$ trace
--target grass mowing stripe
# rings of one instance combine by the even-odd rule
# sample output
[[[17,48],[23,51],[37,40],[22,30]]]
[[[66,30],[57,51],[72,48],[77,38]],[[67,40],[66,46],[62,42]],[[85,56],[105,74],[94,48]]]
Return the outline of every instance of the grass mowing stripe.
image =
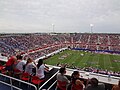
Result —
[[[46,60],[45,61],[46,64],[55,65],[59,62],[61,63],[63,61],[58,58],[63,55],[67,52],[69,51],[67,50],[63,51],[65,52],[61,52],[51,57]]]
[[[99,62],[98,55],[96,54],[94,54],[93,58],[93,62],[96,62],[93,64],[93,68],[94,67],[98,68],[99,64]]]
[[[114,71],[120,71],[120,58],[119,56],[111,55],[113,57],[112,62],[114,65],[115,66]],[[114,60],[118,60],[119,62],[114,62]]]
[[[104,56],[101,54],[99,54],[99,64],[102,69],[105,69],[104,64]]]
[[[87,54],[89,55],[86,55],[84,59],[86,60],[84,60],[85,66],[83,67],[89,67],[91,65],[88,63],[90,59],[90,53]]]
[[[90,53],[89,57],[89,61],[86,63],[88,63],[88,67],[90,67],[94,65],[94,59],[93,61],[94,54],[92,54]]]
[[[77,51],[76,57],[77,57],[75,61],[76,66],[80,67],[80,64],[78,63],[80,63],[82,58],[80,50],[78,53]]]
[[[95,55],[97,56],[98,64],[97,68],[100,68],[100,54]]]
[[[67,59],[67,63],[72,64],[75,66],[77,66],[74,64],[78,61],[76,60],[80,57],[76,57],[79,55],[78,53],[74,51],[72,54],[73,55],[68,58],[70,59],[66,58]]]
[[[111,59],[111,55],[109,55],[109,59],[111,66],[112,67],[110,67],[112,71],[114,71],[114,67]]]
[[[118,57],[116,57],[119,62],[119,63],[117,63],[119,71],[120,72],[120,57],[116,56]]]
[[[104,69],[107,69],[106,64],[105,65],[106,61],[105,56],[103,60],[104,60]]]
[[[115,60],[113,55],[110,55],[112,64],[113,68],[114,66],[113,71],[117,71],[116,70],[118,66],[115,62],[112,61]]]
[[[90,66],[104,69],[104,70],[106,69],[116,71],[120,71],[120,61],[119,63],[120,59],[120,56],[119,55],[115,55],[99,54],[95,54],[93,55],[89,52],[80,51],[70,50],[66,50],[62,52],[59,52],[61,53],[55,55],[51,57],[46,60],[45,61],[46,64],[56,65],[58,62],[63,63],[67,63],[71,65],[73,62],[74,66],[82,67],[86,67]],[[63,59],[58,59],[63,56],[66,55],[68,56]],[[118,60],[118,62],[113,62],[113,60]],[[109,67],[116,67],[111,69],[112,68]],[[81,55],[82,53],[83,55],[83,56]],[[97,65],[99,66],[96,66]]]
[[[62,60],[61,59],[61,63],[69,63],[70,64],[72,62],[68,62],[72,60],[73,60],[74,56],[74,52],[72,52],[68,50],[68,52],[64,53],[63,56],[68,56],[66,57]]]
[[[108,55],[103,55],[104,57],[104,65],[105,69],[109,70],[111,66],[109,60]]]
[[[80,56],[79,54],[80,60],[81,61],[77,62],[79,66],[79,67],[83,67],[85,64],[85,58],[84,60],[85,56],[86,53],[84,51],[84,53],[80,51]],[[82,57],[81,54],[84,54]]]
[[[112,66],[110,62],[110,60],[109,55],[104,55],[105,59],[105,63],[107,70],[111,70],[112,68],[111,69]]]

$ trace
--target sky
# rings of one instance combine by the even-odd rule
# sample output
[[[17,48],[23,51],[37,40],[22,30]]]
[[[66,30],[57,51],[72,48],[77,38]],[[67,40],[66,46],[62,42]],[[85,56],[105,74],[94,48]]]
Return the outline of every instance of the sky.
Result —
[[[93,33],[120,33],[120,0],[0,0],[0,33],[25,33],[44,32],[49,32],[66,33],[79,32],[83,33],[87,32],[91,32],[91,28]]]

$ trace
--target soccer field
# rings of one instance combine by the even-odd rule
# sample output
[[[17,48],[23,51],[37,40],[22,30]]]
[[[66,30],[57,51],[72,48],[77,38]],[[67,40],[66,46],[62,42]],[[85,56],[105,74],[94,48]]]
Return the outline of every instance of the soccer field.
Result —
[[[72,66],[75,66],[83,68],[84,67],[89,67],[91,66],[97,68],[101,68],[105,70],[108,70],[117,71],[115,72],[120,71],[120,55],[103,54],[93,53],[83,51],[75,50],[66,50],[64,51],[59,53],[45,60],[45,62],[46,64],[55,65],[58,63],[62,63],[60,64],[66,63]]]

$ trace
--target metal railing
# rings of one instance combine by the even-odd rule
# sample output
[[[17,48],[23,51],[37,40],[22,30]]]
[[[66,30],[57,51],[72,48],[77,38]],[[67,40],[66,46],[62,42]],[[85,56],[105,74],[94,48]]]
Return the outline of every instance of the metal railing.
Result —
[[[17,89],[18,90],[23,90],[17,87],[7,83],[2,81],[0,81],[0,83],[1,83],[10,87],[11,87],[11,90],[13,90],[13,88]]]
[[[37,90],[37,87],[34,85],[30,83],[23,81],[19,79],[17,79],[13,77],[8,76],[0,73],[0,76],[2,76],[10,79],[10,84],[13,88],[14,87],[16,86],[13,86],[12,81],[13,80],[18,81],[18,82],[26,84],[32,87],[36,90]],[[3,82],[2,80],[1,82]]]
[[[44,87],[42,86],[44,86],[53,78],[57,75],[59,71],[57,71],[54,75],[45,82],[39,89],[40,90]]]
[[[57,79],[56,81],[46,90],[50,90],[57,82]]]

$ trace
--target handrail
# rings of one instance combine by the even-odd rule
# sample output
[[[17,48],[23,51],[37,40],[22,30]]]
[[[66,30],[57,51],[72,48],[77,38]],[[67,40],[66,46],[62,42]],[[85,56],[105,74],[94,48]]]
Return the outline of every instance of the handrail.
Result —
[[[15,86],[11,86],[11,84],[6,83],[2,81],[0,81],[0,83],[1,83],[14,88],[18,90],[23,90]]]
[[[13,90],[13,86],[11,78],[10,80],[11,90]]]
[[[40,90],[44,87],[43,86],[47,84],[54,76],[58,74],[59,71],[57,71],[54,75],[45,82],[39,89]]]
[[[56,81],[46,90],[50,90],[55,83],[57,83],[57,79]]]
[[[0,75],[14,80],[18,81],[31,86],[35,88],[35,90],[37,90],[37,87],[34,85],[30,83],[23,81],[22,80],[11,77],[0,73]]]

